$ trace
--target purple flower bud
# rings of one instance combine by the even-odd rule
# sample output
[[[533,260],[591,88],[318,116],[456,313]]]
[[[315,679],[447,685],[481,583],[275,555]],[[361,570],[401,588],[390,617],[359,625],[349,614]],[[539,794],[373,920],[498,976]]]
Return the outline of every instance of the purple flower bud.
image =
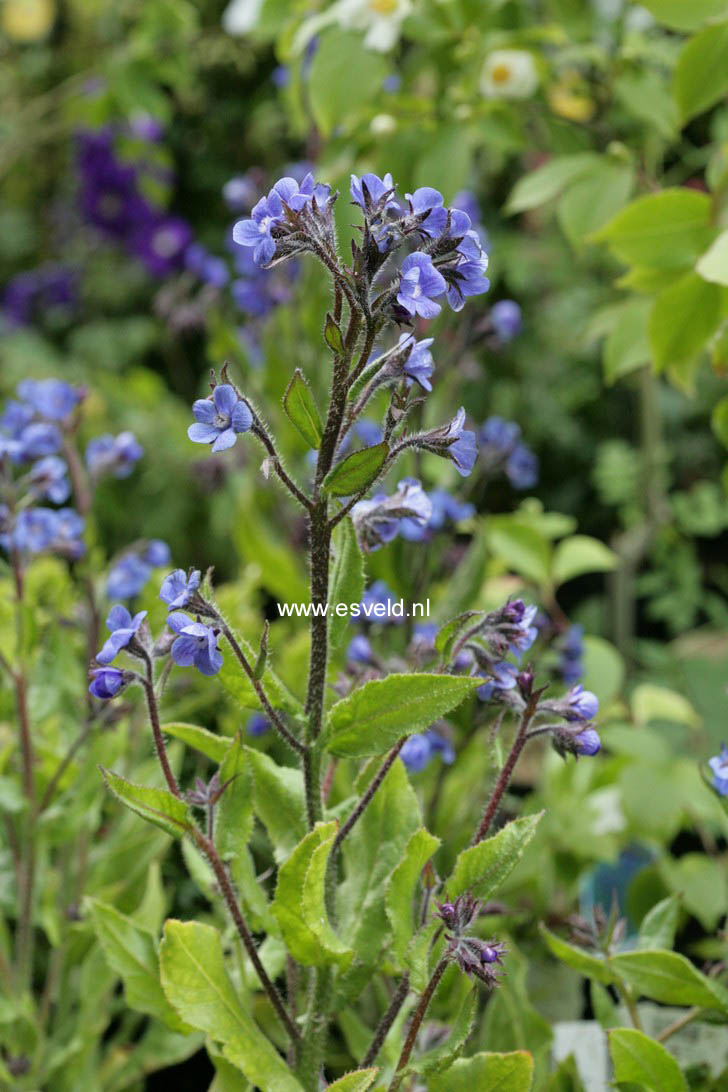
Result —
[[[564,708],[564,714],[567,720],[574,721],[582,720],[587,721],[595,718],[599,710],[599,700],[592,692],[585,690],[580,683],[569,690],[566,696],[562,701]]]
[[[601,749],[601,741],[598,733],[594,728],[588,727],[575,736],[574,741],[574,745],[578,754],[588,756],[592,756],[598,753]]]
[[[248,720],[246,726],[247,733],[252,737],[259,737],[265,734],[270,729],[270,721],[261,713],[254,713]]]
[[[112,667],[105,667],[91,671],[92,680],[88,688],[90,694],[104,701],[112,698],[121,690],[125,683],[124,672]]]

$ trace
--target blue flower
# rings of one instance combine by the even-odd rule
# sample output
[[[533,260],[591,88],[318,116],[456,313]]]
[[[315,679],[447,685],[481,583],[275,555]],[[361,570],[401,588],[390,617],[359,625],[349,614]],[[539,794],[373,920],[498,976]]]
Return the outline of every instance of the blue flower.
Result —
[[[431,652],[435,650],[435,644],[438,628],[435,623],[425,622],[427,623],[414,624],[411,644],[414,650],[421,652]]]
[[[19,448],[18,453],[19,459],[25,461],[53,454],[59,451],[62,446],[62,437],[57,427],[53,424],[37,422],[29,425],[22,431],[18,439]]]
[[[276,242],[272,235],[272,230],[280,223],[284,213],[280,195],[272,189],[268,196],[260,199],[252,209],[251,218],[239,221],[233,226],[233,238],[235,243],[241,246],[254,248],[254,260],[258,265],[265,266],[272,260],[276,249]]]
[[[509,342],[519,334],[522,324],[522,313],[519,305],[515,300],[505,299],[497,302],[491,307],[490,318],[492,326],[501,342]]]
[[[371,173],[367,173],[360,178],[352,173],[350,183],[350,190],[352,201],[361,207],[365,212],[383,202],[383,209],[399,209],[398,203],[394,195],[395,188],[391,173],[386,173],[383,178]]]
[[[422,771],[428,764],[432,756],[430,741],[424,733],[416,733],[409,736],[400,751],[400,757],[409,771],[414,773]]]
[[[538,482],[539,468],[539,459],[525,444],[518,444],[507,460],[505,466],[505,472],[514,487],[521,490],[533,487]]]
[[[347,648],[346,657],[348,663],[358,663],[368,665],[375,663],[374,657],[370,642],[364,635],[356,635],[350,642]]]
[[[575,736],[573,740],[573,744],[577,753],[586,756],[592,756],[598,753],[601,748],[601,740],[596,730],[591,728],[586,728]]]
[[[403,612],[403,607],[400,609],[400,600],[396,599],[394,594],[385,582],[377,579],[364,593],[360,606],[361,612],[365,620],[369,622],[400,624],[404,621]],[[378,613],[374,613],[379,607],[384,608]]]
[[[31,423],[34,413],[32,407],[24,403],[9,398],[0,417],[0,430],[14,439],[18,439],[25,427]]]
[[[199,399],[193,403],[193,414],[197,422],[188,428],[188,437],[195,442],[212,444],[212,452],[224,451],[234,445],[238,434],[248,431],[253,424],[253,416],[249,407],[245,401],[239,398],[231,384],[222,384],[215,387],[211,399]]]
[[[467,258],[456,265],[450,272],[451,282],[447,290],[448,302],[454,311],[459,312],[464,306],[465,298],[478,295],[487,291],[491,284],[485,274],[488,267],[488,259],[486,255],[481,253],[479,258]]]
[[[430,348],[433,343],[434,338],[427,338],[416,342],[412,334],[404,333],[399,337],[399,345],[405,348],[412,342],[412,347],[403,369],[405,375],[409,380],[416,381],[427,393],[433,389],[430,379],[434,371],[434,363]]]
[[[17,517],[14,527],[9,537],[11,546],[22,553],[37,554],[51,548],[55,539],[57,524],[57,515],[54,510],[42,507],[21,510]]]
[[[88,688],[90,694],[102,700],[107,700],[115,696],[120,690],[124,684],[124,677],[123,672],[115,668],[94,669],[91,673],[92,680]]]
[[[509,648],[514,654],[519,655],[530,648],[538,636],[538,628],[533,624],[539,608],[534,604],[524,609],[520,618],[513,628],[509,628],[508,633]]]
[[[351,430],[365,447],[369,446],[373,446],[381,442],[383,438],[383,430],[379,424],[366,418],[362,418],[355,422]]]
[[[728,796],[728,748],[724,742],[721,746],[720,754],[710,758],[708,763],[713,773],[713,786],[721,796]]]
[[[487,458],[500,458],[511,453],[520,438],[521,428],[514,422],[510,422],[499,416],[490,416],[481,427],[479,435],[482,453]]]
[[[471,473],[477,457],[477,447],[475,433],[463,428],[465,421],[465,410],[461,406],[456,416],[449,425],[446,434],[446,439],[454,439],[453,443],[448,446],[445,453],[454,463],[457,471],[462,476],[467,476]]]
[[[423,527],[427,524],[431,511],[431,504],[419,481],[410,477],[398,483],[397,492],[389,496],[383,493],[378,493],[370,499],[358,502],[352,507],[351,515],[360,545],[367,552],[373,552],[396,537],[400,526],[400,520],[406,518]]]
[[[171,555],[170,549],[168,544],[162,540],[152,539],[146,545],[140,557],[144,563],[154,568],[165,566],[169,563]]]
[[[184,255],[184,263],[186,268],[204,282],[217,287],[222,287],[229,281],[229,272],[227,264],[223,259],[213,255],[203,246],[198,243],[192,243],[187,248]]]
[[[416,314],[424,318],[434,318],[440,311],[442,306],[433,300],[447,291],[447,284],[441,273],[434,267],[430,255],[422,252],[415,252],[406,257],[402,265],[399,290],[396,298],[398,303],[412,316]]]
[[[448,211],[444,206],[444,200],[442,194],[434,188],[428,187],[420,187],[412,194],[405,195],[410,205],[411,213],[422,219],[419,225],[419,230],[430,237],[440,236],[447,226],[448,218]]]
[[[219,672],[223,664],[223,657],[217,646],[217,632],[199,621],[194,622],[183,612],[172,612],[167,619],[167,624],[178,636],[171,647],[171,656],[176,664],[183,667],[194,666],[204,675],[213,676]]]
[[[472,504],[460,501],[444,490],[434,490],[428,494],[432,508],[432,512],[426,526],[407,519],[402,520],[400,526],[400,534],[408,541],[418,542],[429,541],[434,533],[443,529],[447,521],[457,522],[470,518],[475,514],[475,509]]]
[[[33,494],[39,497],[46,498],[56,504],[62,503],[70,496],[71,488],[67,476],[67,466],[63,459],[55,455],[50,455],[41,459],[33,465],[28,477]]]
[[[584,653],[583,640],[583,625],[571,625],[568,630],[561,644],[561,659],[559,669],[562,678],[568,684],[576,684],[582,676],[583,672],[582,658]]]
[[[570,689],[562,702],[564,706],[564,714],[567,720],[574,721],[582,720],[587,721],[592,720],[597,714],[599,710],[599,701],[595,694],[587,690],[580,683]]]
[[[59,421],[65,420],[71,413],[84,396],[85,391],[73,387],[63,381],[55,379],[37,380],[27,379],[18,383],[17,392],[19,397],[29,404],[38,415],[48,420]]]
[[[182,608],[186,606],[190,598],[200,585],[201,575],[200,571],[196,570],[190,573],[189,578],[183,569],[177,569],[168,575],[164,580],[161,587],[159,598],[166,602],[170,610]]]
[[[51,547],[54,551],[73,560],[80,558],[85,553],[85,545],[82,540],[85,524],[84,518],[71,508],[65,508],[55,511],[55,522],[54,535]]]
[[[488,681],[478,688],[477,695],[482,701],[489,701],[496,691],[510,690],[515,688],[517,682],[518,668],[513,664],[506,662],[494,663],[488,673]]]
[[[111,608],[106,624],[111,634],[96,657],[97,662],[103,665],[107,665],[111,663],[122,648],[127,647],[132,639],[136,634],[147,615],[147,611],[141,611],[132,617],[129,611],[120,603]]]
[[[114,436],[110,434],[104,434],[91,440],[86,448],[85,461],[90,474],[97,479],[108,472],[120,479],[126,478],[131,474],[136,462],[144,455],[144,450],[132,432],[126,431]]]
[[[136,597],[143,589],[151,575],[150,566],[146,564],[134,553],[123,557],[112,567],[108,575],[106,585],[106,594],[111,599],[130,599]]]
[[[265,734],[270,729],[270,723],[266,717],[261,713],[254,713],[249,718],[246,725],[246,730],[249,735],[253,737],[259,737]]]

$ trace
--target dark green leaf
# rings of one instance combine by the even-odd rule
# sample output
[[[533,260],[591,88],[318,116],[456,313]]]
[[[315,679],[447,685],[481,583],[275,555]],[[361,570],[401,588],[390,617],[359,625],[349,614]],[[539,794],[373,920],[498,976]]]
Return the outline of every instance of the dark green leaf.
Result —
[[[300,369],[296,369],[283,397],[283,404],[288,416],[310,448],[319,449],[322,434],[322,425],[320,415],[309,384]]]
[[[364,491],[377,477],[389,453],[389,447],[385,441],[353,453],[336,465],[325,477],[322,486],[325,491],[335,496],[349,496]]]
[[[188,804],[166,790],[136,785],[102,767],[102,773],[108,787],[118,799],[134,812],[176,838],[182,837],[191,827]]]

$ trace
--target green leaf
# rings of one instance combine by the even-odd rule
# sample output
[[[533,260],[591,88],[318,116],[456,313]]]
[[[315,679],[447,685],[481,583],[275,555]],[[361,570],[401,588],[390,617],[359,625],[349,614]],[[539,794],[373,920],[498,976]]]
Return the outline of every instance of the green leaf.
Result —
[[[220,682],[228,695],[241,707],[246,710],[261,710],[262,706],[250,680],[233,656],[226,656],[221,670],[216,677]],[[267,665],[262,680],[263,686],[273,706],[294,716],[299,715],[302,711],[301,705],[271,668]],[[241,646],[249,663],[254,664],[257,656],[251,646],[236,634],[236,638]]]
[[[674,93],[683,122],[705,111],[723,98],[728,90],[728,22],[708,27],[696,35],[685,44],[678,58],[674,74]],[[728,12],[724,7],[724,17]]]
[[[568,943],[541,925],[540,931],[550,951],[558,959],[587,977],[592,978],[605,985],[611,984],[614,980],[614,975],[604,957],[587,952]]]
[[[708,195],[685,188],[671,188],[658,193],[640,197],[630,203],[594,236],[595,241],[606,242],[614,254],[626,263],[643,266],[655,266],[666,269],[689,268],[710,243],[713,232],[711,225],[711,201]]]
[[[613,571],[617,564],[617,557],[612,550],[599,540],[585,535],[574,535],[559,543],[555,551],[553,562],[553,580],[557,586],[578,576],[588,573]]]
[[[235,860],[245,853],[253,828],[253,775],[247,751],[239,739],[228,750],[220,766],[219,773],[220,785],[225,787],[217,805],[214,830],[215,844],[223,860]]]
[[[620,694],[624,682],[625,672],[624,659],[615,647],[602,638],[587,634],[583,642],[584,653],[583,657],[584,671],[582,682],[585,688],[594,691],[603,707]]]
[[[162,732],[181,740],[189,747],[200,752],[218,764],[222,762],[233,741],[228,737],[218,735],[205,728],[184,722],[173,722],[162,725]]]
[[[631,705],[634,720],[639,725],[646,725],[655,721],[667,721],[696,728],[700,723],[700,717],[687,698],[675,691],[668,688],[650,683],[643,683],[636,687],[632,694]]]
[[[324,136],[328,136],[336,126],[367,109],[367,101],[377,94],[388,72],[388,62],[384,56],[365,48],[361,35],[332,30],[322,35],[311,65],[307,88],[311,106],[316,121]]]
[[[494,835],[462,851],[457,857],[452,875],[444,886],[450,899],[469,891],[475,896],[486,901],[498,890],[520,859],[526,847],[533,837],[543,812],[520,818],[509,823]]]
[[[601,161],[598,168],[577,180],[566,189],[559,202],[557,209],[557,219],[565,235],[573,247],[577,248],[621,209],[629,197],[633,186],[634,175],[632,167],[628,164],[613,161],[605,157]]]
[[[349,496],[364,491],[377,477],[389,453],[389,448],[386,442],[381,443],[356,451],[340,462],[325,476],[321,489],[335,496]]]
[[[182,1031],[192,1030],[180,1018],[165,996],[160,981],[159,963],[154,939],[149,932],[112,906],[97,899],[87,898],[85,902],[90,911],[92,923],[109,966],[123,982],[125,1001],[130,1008],[157,1018],[174,1030]]]
[[[289,418],[310,448],[319,449],[323,430],[319,411],[309,384],[301,371],[297,367],[283,397],[283,406]]]
[[[455,1018],[448,1036],[444,1043],[420,1056],[413,1064],[408,1067],[408,1071],[427,1076],[447,1070],[460,1054],[472,1030],[475,1019],[477,1003],[477,990],[474,986],[465,996]]]
[[[427,1086],[429,1092],[493,1092],[529,1092],[532,1083],[534,1063],[531,1054],[525,1051],[517,1051],[508,1054],[488,1053],[480,1053],[466,1059],[458,1059],[447,1072],[436,1076]]]
[[[280,926],[283,937],[293,957],[305,966],[322,966],[335,963],[345,966],[351,961],[353,953],[336,935],[328,919],[325,903],[325,881],[328,858],[338,829],[336,821],[318,823],[303,839],[279,869],[275,897],[270,907]]]
[[[712,414],[711,423],[712,428],[716,436],[725,447],[728,447],[728,396],[724,396],[716,405]]]
[[[136,785],[101,766],[101,770],[107,786],[120,801],[137,814],[176,838],[182,837],[191,827],[188,804],[166,790]]]
[[[573,181],[593,170],[601,158],[596,153],[584,152],[553,158],[547,163],[518,181],[508,198],[504,211],[511,215],[542,205],[556,197]]]
[[[439,839],[422,827],[413,834],[408,843],[402,860],[393,872],[387,894],[387,913],[392,927],[391,944],[392,952],[399,964],[403,964],[405,952],[415,930],[415,923],[413,913],[413,903],[422,870],[441,844]]]
[[[163,988],[171,1004],[188,1024],[208,1034],[215,1040],[225,1044],[224,1055],[253,1083],[273,1092],[302,1092],[301,1086],[283,1059],[243,1008],[225,967],[220,934],[214,927],[196,922],[183,922],[171,919],[166,922],[160,950],[160,967]]]
[[[538,530],[512,516],[489,517],[485,525],[489,549],[502,561],[508,569],[541,586],[547,584],[550,578],[551,558],[551,544]]]
[[[728,287],[728,229],[717,237],[706,252],[701,256],[696,264],[696,271],[704,280]]]
[[[626,1028],[616,1028],[608,1032],[610,1054],[613,1062],[615,1078],[619,1082],[639,1084],[663,1092],[687,1092],[688,1085],[676,1061],[662,1045],[638,1030]]]
[[[363,557],[358,544],[354,528],[350,519],[346,518],[340,524],[337,534],[337,551],[332,573],[330,599],[331,605],[359,603],[363,594],[365,578]],[[337,648],[348,631],[350,619],[347,614],[337,616],[335,608],[329,617],[329,640],[331,649]]]
[[[642,0],[642,5],[660,22],[674,29],[689,31],[694,30],[711,20],[725,17],[725,0]]]
[[[327,1092],[367,1092],[372,1086],[379,1072],[379,1068],[370,1068],[368,1069],[355,1071],[348,1074],[327,1086]]]
[[[466,628],[470,625],[474,625],[473,619],[477,616],[484,617],[485,612],[470,610],[462,613],[442,625],[438,632],[435,642],[436,651],[440,654],[444,662],[448,661],[457,638],[462,635]]]
[[[710,283],[691,271],[661,292],[655,300],[649,320],[649,335],[654,364],[658,368],[670,367],[692,359],[704,348],[707,341],[720,325],[722,314],[722,290],[718,285]]]
[[[401,736],[424,729],[455,708],[476,689],[482,680],[463,677],[423,673],[410,675],[392,674],[383,679],[369,681],[333,706],[329,713],[324,731],[323,742],[327,749],[338,756],[361,757],[380,754],[390,749]]]
[[[303,837],[307,830],[303,777],[301,771],[292,767],[278,765],[270,756],[251,748],[246,749],[253,775],[255,811],[264,825],[273,844],[276,860],[280,861],[287,856]]]
[[[651,353],[648,332],[648,321],[652,306],[652,299],[634,298],[619,305],[619,312],[612,328],[609,332],[604,345],[603,360],[605,382],[611,384],[640,367],[650,363]]]
[[[674,894],[655,904],[645,916],[640,926],[638,938],[638,947],[643,950],[658,949],[669,949],[673,946],[681,909],[681,900],[679,895]]]
[[[683,956],[673,952],[654,949],[650,951],[636,951],[613,956],[610,961],[613,970],[638,992],[654,1000],[667,1004],[699,1006],[728,1013],[728,991],[718,983],[702,974]]]

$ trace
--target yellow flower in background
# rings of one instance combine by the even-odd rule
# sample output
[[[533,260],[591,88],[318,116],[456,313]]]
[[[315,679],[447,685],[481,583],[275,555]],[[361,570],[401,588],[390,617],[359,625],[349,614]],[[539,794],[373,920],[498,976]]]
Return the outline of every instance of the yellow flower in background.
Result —
[[[575,122],[588,122],[594,115],[596,108],[596,104],[589,94],[589,87],[577,71],[564,74],[558,83],[548,90],[548,100],[552,111],[559,116]]]
[[[530,97],[537,90],[539,78],[534,59],[531,53],[524,50],[504,49],[492,52],[486,58],[481,77],[480,85],[483,95],[488,98],[523,99]]]
[[[4,0],[0,6],[0,28],[6,37],[18,43],[32,43],[45,37],[50,33],[56,18],[56,0]]]

